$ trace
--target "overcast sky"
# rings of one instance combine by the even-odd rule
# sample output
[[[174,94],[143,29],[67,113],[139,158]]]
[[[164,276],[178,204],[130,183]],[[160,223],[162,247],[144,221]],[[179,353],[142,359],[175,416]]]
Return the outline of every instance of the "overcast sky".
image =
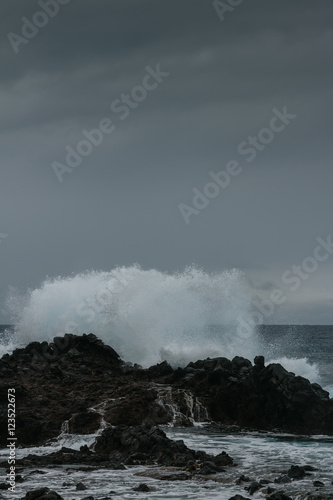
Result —
[[[1,132],[0,223],[1,307],[10,286],[23,289],[38,287],[46,276],[68,275],[89,269],[110,270],[115,266],[139,263],[144,269],[155,268],[172,273],[194,263],[208,271],[236,268],[243,270],[253,291],[266,299],[274,288],[280,288],[288,299],[272,322],[333,324],[333,255],[327,250],[316,251],[319,236],[325,241],[333,234],[332,217],[332,91],[333,0],[246,0],[225,11],[208,0],[63,0],[56,8],[55,1],[39,0],[44,9],[34,0],[1,0],[0,11],[1,104],[0,125]],[[87,139],[82,132],[94,129],[102,123],[108,132],[94,136],[95,147],[81,142],[81,151],[91,154],[78,159],[76,168],[66,162],[67,146],[76,150],[80,141]],[[228,185],[216,192],[210,172],[224,171],[234,169]],[[292,265],[301,265],[306,260],[307,277],[292,281]],[[205,190],[216,197],[192,199]],[[249,137],[263,138],[249,147]],[[127,104],[119,103],[132,93]],[[4,313],[0,322],[9,321]]]

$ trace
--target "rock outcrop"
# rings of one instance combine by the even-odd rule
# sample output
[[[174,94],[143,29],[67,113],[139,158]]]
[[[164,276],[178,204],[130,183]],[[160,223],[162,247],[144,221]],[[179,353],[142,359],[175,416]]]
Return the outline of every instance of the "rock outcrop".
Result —
[[[123,362],[115,351],[92,334],[80,336],[66,334],[63,338],[57,337],[51,344],[34,342],[22,349],[15,350],[12,355],[4,355],[0,362],[0,445],[6,445],[8,423],[7,418],[8,388],[14,388],[16,399],[16,436],[20,445],[41,444],[63,432],[87,434],[96,432],[102,424],[135,426],[172,424],[177,425],[193,425],[193,421],[213,421],[227,425],[236,425],[250,428],[312,434],[333,434],[333,401],[321,387],[291,373],[278,364],[265,365],[263,356],[256,356],[254,364],[244,358],[236,357],[232,360],[221,358],[201,360],[189,364],[186,368],[174,370],[165,362],[145,370],[138,366]]]
[[[156,463],[167,466],[184,467],[190,461],[202,462],[211,461],[217,466],[233,464],[233,460],[225,453],[215,457],[208,455],[204,452],[191,450],[185,445],[183,441],[176,441],[170,440],[162,430],[156,427],[142,426],[136,427],[118,426],[118,427],[106,429],[96,440],[95,449],[96,453],[107,453],[112,460],[119,460],[129,465],[139,464],[147,464]]]
[[[191,450],[181,441],[174,441],[168,438],[162,430],[156,427],[146,426],[129,427],[124,425],[105,429],[97,438],[92,450],[84,445],[79,451],[68,448],[63,448],[56,452],[41,456],[32,454],[22,459],[17,460],[17,465],[21,467],[27,467],[82,464],[86,465],[119,469],[124,469],[128,466],[135,465],[161,465],[169,467],[191,468],[186,466],[191,463],[196,464],[192,472],[205,473],[204,467],[213,473],[224,471],[223,467],[234,465],[233,460],[227,453],[223,452],[216,456],[210,455],[202,451]],[[6,462],[1,462],[0,467],[6,467]]]
[[[181,387],[192,391],[195,396],[199,397],[207,408],[212,420],[226,424],[242,426],[258,429],[283,431],[295,433],[318,434],[333,434],[333,400],[329,398],[329,393],[316,384],[285,370],[280,364],[271,364],[265,367],[262,357],[257,357],[254,367],[249,360],[236,356],[232,361],[222,358],[210,359],[189,364],[185,369],[175,371],[173,375],[166,380],[175,387]]]

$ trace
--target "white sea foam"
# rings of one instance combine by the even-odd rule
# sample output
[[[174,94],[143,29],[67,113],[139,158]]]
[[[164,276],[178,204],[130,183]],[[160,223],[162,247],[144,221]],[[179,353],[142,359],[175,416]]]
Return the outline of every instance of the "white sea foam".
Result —
[[[0,344],[0,360],[5,353],[11,353],[17,346],[16,342],[10,341],[2,344]]]
[[[285,356],[280,358],[269,360],[269,363],[280,363],[287,371],[295,373],[295,375],[301,376],[309,380],[314,383],[316,382],[319,383],[321,379],[318,365],[314,363],[310,363],[307,358],[289,358]]]
[[[316,383],[322,386],[325,390],[329,392],[331,398],[333,395],[333,386],[326,386],[320,373],[320,369],[318,363],[312,363],[306,358],[288,358],[287,355],[279,358],[266,361],[269,363],[278,363],[282,365],[287,371],[294,373],[298,376],[301,376],[307,379],[312,383]]]
[[[247,292],[245,278],[239,270],[231,270],[218,273],[207,273],[195,267],[188,267],[182,272],[169,274],[154,270],[142,270],[137,264],[130,267],[118,267],[109,272],[90,271],[76,275],[45,280],[39,288],[25,292],[11,291],[7,301],[7,308],[16,327],[14,338],[7,335],[6,340],[0,347],[0,356],[32,341],[51,341],[53,337],[71,333],[79,334],[93,332],[107,344],[115,348],[123,359],[141,364],[145,367],[165,359],[174,367],[184,366],[190,362],[209,357],[224,356],[230,358],[238,354],[252,360],[255,355],[262,354],[266,355],[266,362],[279,362],[289,371],[325,386],[321,378],[318,365],[312,363],[306,358],[285,357],[270,359],[263,338],[259,339],[255,330],[246,333],[246,339],[239,330],[239,317],[251,325],[251,297]],[[332,394],[333,387],[324,387]]]
[[[48,279],[38,288],[23,294],[11,293],[6,303],[12,317],[12,323],[16,325],[15,339],[18,344],[25,345],[31,341],[48,341],[67,332],[79,334],[92,332],[114,348],[126,360],[148,366],[165,358],[175,366],[185,364],[192,360],[213,356],[227,356],[242,355],[250,358],[259,353],[255,331],[245,339],[237,334],[239,315],[246,319],[251,307],[250,297],[246,292],[245,281],[241,272],[235,269],[218,273],[207,273],[195,267],[190,267],[179,273],[169,274],[154,270],[142,270],[139,266],[119,267],[109,272],[90,271],[73,276]],[[211,325],[224,325],[224,330],[217,333]]]

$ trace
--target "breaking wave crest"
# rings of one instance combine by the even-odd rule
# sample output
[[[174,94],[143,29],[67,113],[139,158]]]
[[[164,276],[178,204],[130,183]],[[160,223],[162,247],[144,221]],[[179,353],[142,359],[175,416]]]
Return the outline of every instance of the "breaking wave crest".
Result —
[[[246,292],[245,280],[241,272],[235,269],[216,273],[207,273],[195,267],[188,267],[182,272],[170,274],[154,270],[142,270],[137,264],[129,267],[118,267],[109,272],[90,271],[73,276],[45,280],[39,288],[23,293],[11,293],[7,300],[7,308],[10,312],[15,329],[15,342],[19,345],[25,345],[32,341],[50,341],[53,337],[69,333],[79,334],[92,332],[117,351],[124,360],[147,366],[166,358],[173,366],[185,365],[190,361],[205,357],[242,355],[250,358],[259,353],[255,331],[243,338],[238,329],[239,317],[245,318],[250,315],[251,299]]]
[[[15,326],[14,336],[4,337],[0,346],[0,356],[32,341],[51,341],[56,336],[61,336],[67,333],[83,334],[92,332],[117,351],[124,360],[146,367],[166,359],[173,367],[184,366],[190,362],[209,357],[225,356],[230,359],[237,355],[243,356],[251,360],[258,354],[263,354],[268,362],[278,362],[288,370],[322,385],[323,379],[319,370],[319,365],[304,358],[271,355],[271,348],[262,336],[258,335],[256,329],[243,328],[244,324],[253,324],[251,313],[251,298],[242,272],[235,269],[211,274],[192,266],[179,273],[169,274],[154,270],[143,270],[137,264],[129,267],[118,267],[108,272],[90,271],[67,277],[59,277],[45,280],[40,287],[26,292],[12,291],[6,300],[7,309]],[[327,382],[323,384],[333,394]]]

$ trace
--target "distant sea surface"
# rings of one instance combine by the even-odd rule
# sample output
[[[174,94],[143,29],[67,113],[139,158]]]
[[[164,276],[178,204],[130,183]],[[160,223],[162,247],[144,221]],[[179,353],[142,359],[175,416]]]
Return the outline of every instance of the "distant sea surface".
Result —
[[[299,366],[295,360],[300,360],[307,359],[309,363],[313,368],[318,370],[319,378],[320,383],[332,392],[331,396],[333,396],[333,325],[320,325],[316,326],[310,325],[262,325],[258,329],[263,345],[267,345],[267,350],[270,354],[270,359],[275,358],[285,362],[286,368],[290,371],[296,371]],[[310,369],[307,378],[311,378],[312,370]],[[306,377],[307,373],[305,369],[302,375]]]

